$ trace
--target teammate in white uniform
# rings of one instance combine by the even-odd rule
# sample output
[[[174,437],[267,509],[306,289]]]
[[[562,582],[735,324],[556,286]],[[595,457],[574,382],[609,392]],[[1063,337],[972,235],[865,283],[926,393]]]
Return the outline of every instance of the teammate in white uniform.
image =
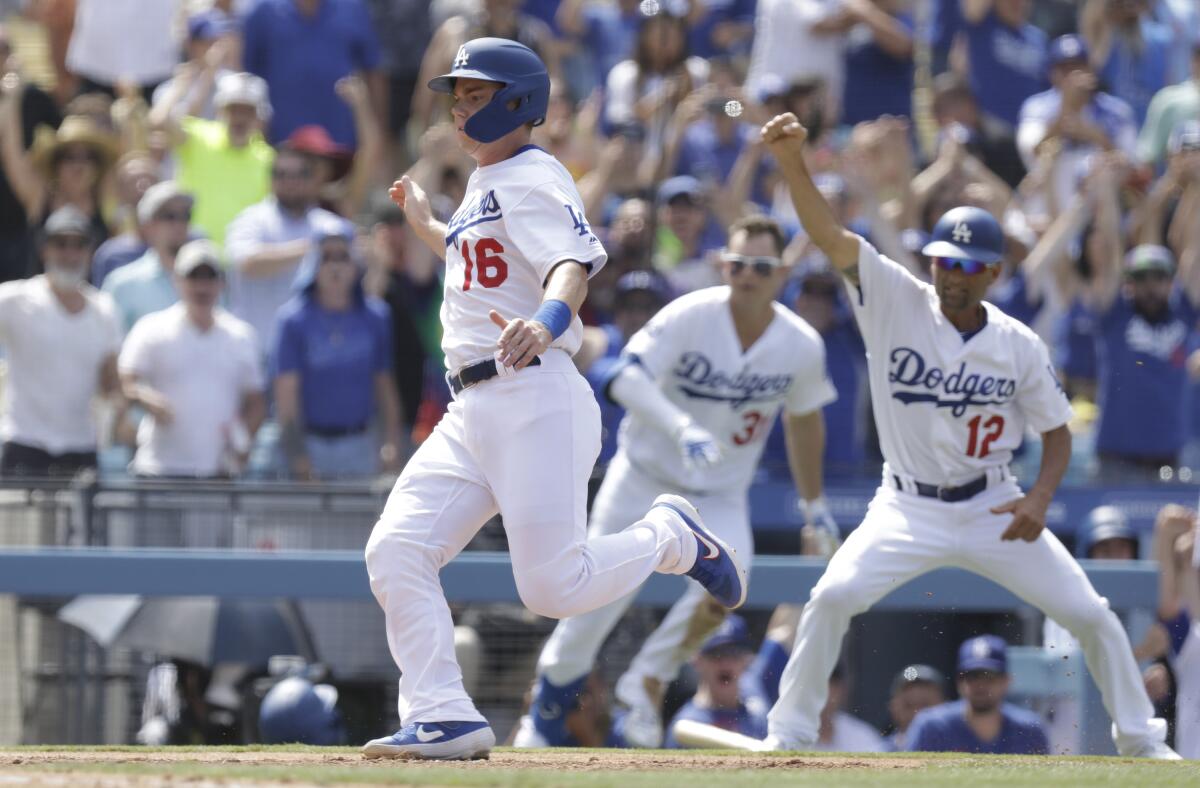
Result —
[[[837,533],[822,497],[823,407],[837,397],[826,372],[824,340],[805,321],[774,300],[790,272],[780,259],[786,242],[778,224],[766,217],[748,217],[732,225],[722,267],[727,285],[703,289],[678,298],[664,308],[626,344],[623,364],[607,386],[608,394],[628,411],[619,430],[618,447],[593,504],[590,533],[593,537],[620,531],[664,490],[687,496],[704,514],[711,528],[748,561],[754,550],[746,494],[777,414],[783,411],[791,471],[810,518]],[[663,735],[660,710],[663,690],[726,614],[693,584],[643,645],[616,688],[616,699],[629,708],[619,727],[626,745],[660,747]],[[559,746],[566,743],[565,716],[573,707],[604,642],[634,598],[632,594],[605,607],[561,621],[544,648],[538,666],[539,678],[529,717],[523,719],[516,746]]]
[[[827,683],[850,619],[905,582],[937,567],[954,566],[974,571],[1002,585],[1057,620],[1076,637],[1114,723],[1115,744],[1122,755],[1179,758],[1165,743],[1166,723],[1154,715],[1123,627],[1063,545],[1044,527],[1046,511],[1069,461],[1071,437],[1067,425],[1071,412],[1042,342],[1026,327],[981,299],[998,274],[1003,238],[996,220],[977,208],[954,208],[939,220],[923,252],[934,259],[932,285],[923,283],[838,224],[813,184],[803,156],[807,132],[790,113],[775,118],[763,128],[764,139],[783,173],[805,230],[851,284],[851,301],[867,350],[873,408],[884,458],[883,479],[863,521],[832,559],[804,610],[793,650],[782,678],[780,698],[770,712],[767,748],[808,750],[816,739]],[[1038,478],[1025,496],[1008,470],[1008,462],[1028,426],[1043,436],[1043,454]]]
[[[588,275],[600,270],[607,257],[583,215],[581,200],[565,167],[529,141],[531,127],[545,119],[550,81],[544,65],[528,47],[503,39],[483,38],[461,46],[450,74],[432,80],[429,88],[453,94],[459,144],[480,165],[468,180],[464,201],[447,226],[433,220],[426,195],[405,176],[390,192],[420,237],[446,259],[442,341],[454,398],[445,417],[405,467],[369,540],[365,557],[372,590],[385,612],[388,644],[401,673],[398,707],[403,729],[364,746],[366,757],[485,758],[496,738],[465,692],[454,654],[454,627],[437,574],[498,510],[503,516],[517,588],[525,605],[538,614],[559,618],[587,612],[631,593],[654,571],[688,575],[700,581],[722,604],[735,608],[745,600],[745,570],[720,539],[707,532],[692,505],[679,496],[661,496],[623,532],[586,542],[586,484],[600,447],[599,410],[590,388],[571,361],[583,334],[576,312],[586,296]]]

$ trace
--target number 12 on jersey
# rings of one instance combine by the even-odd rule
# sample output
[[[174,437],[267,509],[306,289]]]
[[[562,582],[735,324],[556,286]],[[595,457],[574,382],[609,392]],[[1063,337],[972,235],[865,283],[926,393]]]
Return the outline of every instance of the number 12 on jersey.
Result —
[[[472,259],[469,241],[464,240],[460,249],[465,262],[465,269],[463,291],[469,291],[472,283],[472,270],[477,268],[478,283],[485,288],[496,288],[508,278],[508,263],[497,254],[504,252],[504,248],[498,240],[491,238],[481,238],[475,243],[474,254],[474,262]]]
[[[969,436],[966,454],[973,457],[982,458],[988,456],[991,444],[1000,437],[1004,428],[1004,419],[1000,416],[993,416],[983,422],[983,415],[977,415],[968,422]],[[981,428],[983,433],[981,438]]]

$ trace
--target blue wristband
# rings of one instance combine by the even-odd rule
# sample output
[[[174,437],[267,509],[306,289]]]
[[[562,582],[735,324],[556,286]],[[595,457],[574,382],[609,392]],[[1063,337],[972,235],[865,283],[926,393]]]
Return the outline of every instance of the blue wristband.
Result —
[[[568,304],[561,300],[555,299],[549,299],[542,303],[531,319],[539,322],[546,326],[554,340],[564,333],[570,325],[572,320],[572,312]]]

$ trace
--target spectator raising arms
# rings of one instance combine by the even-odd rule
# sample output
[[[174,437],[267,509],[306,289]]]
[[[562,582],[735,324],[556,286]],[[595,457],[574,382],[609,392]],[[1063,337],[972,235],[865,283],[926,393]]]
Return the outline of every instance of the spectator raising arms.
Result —
[[[391,375],[392,354],[388,306],[363,292],[364,263],[354,249],[354,226],[342,218],[316,221],[310,247],[297,278],[298,295],[280,310],[272,353],[275,401],[288,468],[295,478],[367,477],[383,468],[393,472],[399,470],[400,413],[397,389]],[[380,416],[382,440],[377,442],[371,428],[376,415]]]

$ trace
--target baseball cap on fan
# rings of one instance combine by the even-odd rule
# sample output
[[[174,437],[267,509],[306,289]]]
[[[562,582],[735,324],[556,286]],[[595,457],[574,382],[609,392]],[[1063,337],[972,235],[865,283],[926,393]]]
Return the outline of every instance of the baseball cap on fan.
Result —
[[[176,199],[186,200],[190,209],[194,201],[194,196],[175,181],[162,181],[149,187],[140,199],[137,205],[137,219],[140,224],[147,224],[154,219],[160,210],[169,202]]]
[[[219,277],[223,271],[219,252],[214,244],[208,240],[198,239],[184,244],[180,249],[175,259],[174,273],[181,278],[186,278],[202,267],[208,267]]]
[[[187,22],[187,36],[189,40],[198,41],[210,41],[235,32],[236,27],[232,21],[227,15],[216,9],[211,9],[188,16]]]
[[[754,650],[750,638],[748,626],[743,618],[735,614],[727,616],[718,629],[704,642],[699,651],[700,655],[711,656],[733,653],[750,652]]]
[[[943,690],[945,686],[945,679],[941,672],[931,666],[924,664],[913,664],[905,667],[895,676],[891,685],[891,696],[895,695],[902,690],[914,684],[923,683],[932,684]]]
[[[1085,41],[1081,36],[1072,34],[1058,36],[1050,43],[1047,55],[1047,67],[1051,69],[1065,62],[1074,62],[1081,61],[1086,63],[1088,58],[1088,52]]]
[[[994,635],[985,635],[968,639],[959,648],[957,669],[959,673],[966,673],[974,671],[989,671],[1001,674],[1007,673],[1007,643],[1001,638]]]
[[[255,108],[260,118],[265,121],[270,117],[272,110],[268,97],[267,83],[261,77],[245,72],[224,74],[218,81],[213,103],[218,109],[234,104],[248,105]]]
[[[1175,262],[1174,257],[1170,250],[1163,246],[1151,244],[1140,244],[1129,251],[1125,257],[1124,268],[1126,276],[1145,272],[1156,271],[1164,273],[1169,276],[1173,274],[1175,269]]]
[[[657,205],[668,205],[682,197],[686,197],[692,205],[697,205],[702,202],[704,191],[703,186],[697,178],[689,175],[680,175],[668,179],[661,184],[657,193]]]

